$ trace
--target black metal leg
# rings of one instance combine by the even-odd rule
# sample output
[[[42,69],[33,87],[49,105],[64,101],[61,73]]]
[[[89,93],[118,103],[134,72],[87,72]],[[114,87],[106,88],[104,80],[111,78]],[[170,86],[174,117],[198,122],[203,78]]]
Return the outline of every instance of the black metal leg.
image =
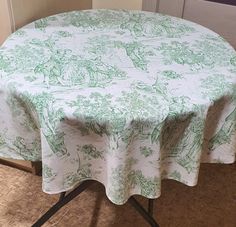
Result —
[[[67,192],[63,192],[60,194],[59,201],[60,201],[65,197],[66,193]]]
[[[131,204],[142,216],[152,227],[159,227],[159,226],[155,220],[150,213],[146,211],[143,207],[134,197],[130,197],[129,201]],[[149,206],[151,209],[152,211],[153,207],[153,202],[152,200],[150,204],[150,200],[149,202]]]
[[[60,195],[59,201],[55,204],[42,216],[31,226],[33,227],[40,227],[47,221],[58,211],[65,205],[75,198],[76,197],[85,190],[91,185],[96,182],[91,180],[87,180],[87,181],[82,182],[78,187],[66,195],[66,192],[62,192]],[[131,204],[142,216],[152,227],[159,227],[159,226],[153,217],[153,213],[154,201],[153,199],[149,199],[148,207],[148,211],[146,211],[143,207],[134,197],[130,197],[129,201]]]
[[[154,202],[154,200],[153,199],[149,199],[148,202],[148,213],[152,216],[153,216]]]
[[[90,180],[82,182],[76,189],[75,189],[69,193],[65,196],[65,193],[62,193],[58,202],[53,206],[42,216],[31,226],[33,227],[40,227],[48,220],[59,210],[65,205],[68,203],[81,193],[91,185],[95,182],[93,181]]]

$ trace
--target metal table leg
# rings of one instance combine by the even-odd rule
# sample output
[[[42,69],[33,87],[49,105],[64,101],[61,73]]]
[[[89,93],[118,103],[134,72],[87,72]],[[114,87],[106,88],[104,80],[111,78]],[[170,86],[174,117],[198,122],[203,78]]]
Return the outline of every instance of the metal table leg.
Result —
[[[77,196],[80,194],[91,185],[96,182],[92,181],[88,180],[88,181],[83,182],[75,189],[66,195],[64,192],[62,193],[58,202],[54,205],[42,216],[31,226],[33,227],[40,227],[47,221],[58,211],[65,205],[75,198]]]
[[[66,194],[66,192],[63,192],[60,194],[59,201],[63,200]]]
[[[68,203],[80,194],[95,182],[96,181],[89,180],[82,182],[78,187],[66,195],[66,192],[62,192],[60,196],[59,201],[55,204],[43,215],[31,226],[34,227],[40,227],[47,221],[57,212],[65,205]],[[159,226],[153,217],[153,211],[154,203],[153,205],[154,200],[153,199],[149,199],[148,207],[148,211],[146,211],[143,207],[134,197],[130,197],[129,201],[133,207],[137,210],[152,227],[159,227]]]
[[[159,227],[158,223],[155,220],[152,215],[153,211],[153,200],[149,200],[149,202],[148,211],[146,211],[143,207],[134,197],[130,197],[129,201],[130,203],[140,214],[151,226],[152,227]]]

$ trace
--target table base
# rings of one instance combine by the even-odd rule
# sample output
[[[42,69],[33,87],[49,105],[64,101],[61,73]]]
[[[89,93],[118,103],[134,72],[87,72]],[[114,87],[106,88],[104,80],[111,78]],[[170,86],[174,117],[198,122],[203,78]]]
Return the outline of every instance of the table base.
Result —
[[[31,226],[33,227],[40,227],[46,222],[61,209],[61,208],[72,200],[80,194],[90,186],[95,183],[95,181],[89,180],[82,182],[79,186],[72,191],[66,195],[66,192],[62,192],[60,195],[59,201],[55,204],[43,215]],[[153,217],[154,200],[153,199],[149,199],[148,206],[148,210],[145,209],[134,197],[130,197],[128,201],[150,225],[152,227],[159,227],[159,226]]]

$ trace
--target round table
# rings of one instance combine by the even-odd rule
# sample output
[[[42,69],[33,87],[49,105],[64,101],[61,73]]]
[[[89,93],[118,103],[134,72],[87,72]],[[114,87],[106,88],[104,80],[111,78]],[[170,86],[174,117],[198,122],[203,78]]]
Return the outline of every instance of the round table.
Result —
[[[134,11],[90,10],[63,13],[38,20],[20,29],[8,38],[0,50],[0,157],[38,161],[42,160],[43,168],[43,191],[52,194],[70,190],[83,181],[91,179],[96,180],[104,184],[108,198],[115,204],[124,204],[131,195],[138,194],[152,199],[160,196],[162,178],[173,179],[193,187],[197,182],[199,167],[201,162],[224,163],[231,163],[235,162],[236,122],[236,52],[225,40],[215,33],[195,23],[172,17],[154,13]]]

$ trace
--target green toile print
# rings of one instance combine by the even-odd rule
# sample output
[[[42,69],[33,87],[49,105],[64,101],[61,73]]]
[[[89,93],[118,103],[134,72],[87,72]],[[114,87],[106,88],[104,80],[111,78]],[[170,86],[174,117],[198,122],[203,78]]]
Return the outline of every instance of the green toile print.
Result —
[[[20,73],[27,73],[32,72],[32,70],[35,66],[36,68],[37,63],[41,61],[43,54],[43,50],[38,48],[39,47],[34,47],[27,43],[28,44],[26,44],[22,46],[16,46],[15,50],[14,48],[14,57],[12,60],[16,61],[13,63],[11,63],[12,68],[13,66],[14,71],[16,71]],[[10,50],[10,55],[12,55],[13,53],[12,54]]]
[[[0,147],[4,147],[6,145],[6,141],[5,140],[4,135],[0,134]]]
[[[81,76],[83,86],[85,86],[87,83],[89,87],[104,87],[108,84],[113,82],[113,80],[122,80],[126,78],[125,72],[124,72],[120,70],[115,66],[113,66],[103,62],[100,58],[95,58],[97,59],[92,59],[84,60],[80,59],[74,63],[77,63],[79,67],[77,68],[76,69],[76,73],[80,76]]]
[[[181,113],[184,116],[187,112],[191,110],[192,105],[190,103],[190,98],[186,96],[181,96],[179,97],[174,97],[170,99],[170,103],[169,116],[172,117],[178,117]]]
[[[43,169],[42,173],[44,178],[47,179],[51,179],[55,177],[56,175],[56,174],[51,167],[50,168],[47,164],[43,164],[42,169],[43,167]]]
[[[104,151],[99,151],[96,147],[91,144],[87,145],[85,145],[80,149],[79,147],[78,149],[80,152],[84,154],[84,156],[88,157],[88,159],[97,159],[99,158],[104,159],[103,155]]]
[[[3,55],[3,54],[0,49],[0,70],[6,72],[10,72],[14,71],[14,68],[11,68],[11,62],[10,58],[5,55]]]
[[[52,94],[49,94],[45,92],[40,94],[33,95],[29,95],[27,91],[23,96],[30,109],[37,112],[38,120],[37,125],[38,123],[39,127],[43,129],[43,133],[46,138],[49,145],[52,150],[52,152],[59,156],[62,156],[68,154],[67,149],[65,145],[64,140],[65,133],[58,130],[58,124],[63,120],[65,115],[63,109],[61,108],[55,108],[54,106],[55,100]]]
[[[197,169],[199,164],[200,155],[199,151],[201,151],[202,146],[203,142],[204,130],[204,123],[205,119],[203,111],[199,111],[199,113],[195,115],[195,114],[183,117],[179,119],[173,118],[175,119],[167,119],[165,126],[163,130],[161,142],[161,149],[163,154],[165,154],[164,158],[174,158],[179,165],[186,169],[188,173]]]
[[[39,29],[45,32],[45,27],[46,29],[49,25],[50,27],[50,22],[52,22],[56,20],[57,18],[53,16],[51,16],[49,17],[40,19],[34,22],[34,25],[36,29]]]
[[[91,179],[91,178],[96,176],[97,175],[93,174],[91,170],[92,170],[91,165],[90,163],[85,163],[78,168],[76,172],[68,172],[66,176],[65,175],[65,180],[63,186],[65,188],[70,188],[75,185],[77,185],[78,182],[81,182],[86,180]]]
[[[203,40],[197,40],[191,45],[187,42],[171,41],[171,43],[161,43],[161,46],[157,49],[162,53],[164,64],[171,64],[174,62],[181,65],[188,65],[192,71],[199,71],[206,68],[213,68],[215,64],[222,66],[227,65],[230,59],[231,54],[227,53],[229,51],[225,47],[225,42],[220,41],[216,42],[216,41],[212,42],[212,40],[208,37]],[[228,56],[226,57],[228,58],[222,59],[222,55]]]
[[[43,74],[44,79],[43,82],[47,84],[47,86],[51,85],[52,84],[56,85],[57,84],[63,84],[62,79],[61,81],[63,66],[63,64],[60,64],[66,61],[66,55],[70,53],[67,53],[72,51],[68,50],[63,51],[59,50],[56,50],[58,51],[53,51],[51,56],[50,59],[42,63],[41,63],[35,67],[34,72],[37,74]]]
[[[183,77],[183,75],[179,74],[172,70],[166,70],[162,72],[162,74],[164,77],[164,78],[168,80],[173,79],[182,79]]]
[[[26,36],[26,32],[21,30],[17,30],[14,34],[15,35],[22,37]]]
[[[196,71],[206,67],[213,67],[214,63],[215,62],[209,62],[205,61],[205,57],[203,53],[201,52],[195,52],[194,49],[190,47],[188,42],[185,42],[173,41],[170,43],[162,43],[160,47],[159,46],[158,51],[161,51],[163,58],[164,63],[168,65],[175,63],[182,65],[187,65],[189,66],[191,70]]]
[[[45,18],[44,18],[42,19],[41,19],[35,22],[35,28],[43,30],[49,25],[48,22],[49,21]]]
[[[174,21],[173,19],[167,16],[161,15],[158,17],[149,17],[148,18],[146,14],[136,13],[132,13],[125,22],[121,24],[121,28],[127,30],[136,37],[160,37],[177,38],[182,36],[188,33],[189,32],[194,32],[195,30],[194,28],[186,24],[181,23],[177,20]]]
[[[178,153],[177,156],[176,160],[178,164],[185,168],[188,173],[192,171],[196,171],[197,168],[199,168],[199,163],[201,155],[200,155],[199,151],[201,151],[202,146],[203,142],[204,130],[204,123],[205,119],[204,117],[194,116],[192,121],[189,125],[187,129],[186,131],[185,129],[184,137],[178,145],[177,146],[175,151],[175,149],[171,152]],[[191,138],[191,133],[195,137]]]
[[[122,131],[125,125],[125,122],[117,120],[118,116],[123,113],[115,110],[115,109],[112,105],[112,95],[103,95],[97,92],[90,94],[89,99],[82,96],[77,96],[77,100],[69,103],[70,106],[75,108],[74,115],[79,118],[82,117],[84,118],[84,124],[78,125],[78,127],[82,134],[89,134],[89,132],[92,132],[99,135],[99,136],[108,135],[112,132],[109,130],[116,132]],[[105,124],[109,122],[112,124],[110,129]],[[96,112],[93,110],[96,109]]]
[[[44,109],[46,109],[48,105],[49,102],[53,103],[53,98],[52,94],[51,94],[44,92],[43,92],[39,94],[31,95],[27,92],[26,92],[22,95],[25,100],[24,100],[31,108],[36,110],[40,119],[40,120],[44,118],[43,117]]]
[[[196,52],[200,54],[201,52],[204,57],[204,61],[206,66],[209,65],[213,65],[217,64],[221,66],[228,65],[229,60],[230,62],[231,55],[233,52],[228,50],[225,48],[226,42],[220,38],[213,37],[209,35],[204,37],[204,40],[197,40],[193,46],[194,47],[196,48],[195,51]],[[223,54],[225,57],[226,58],[222,59],[221,55],[222,57]]]
[[[101,23],[99,19],[98,21],[90,12],[77,11],[79,12],[72,12],[69,14],[62,14],[62,16],[64,20],[64,24],[67,25],[72,25],[79,28],[86,30],[91,30],[96,28]]]
[[[135,181],[136,185],[138,185],[141,189],[141,194],[146,197],[148,196],[149,197],[154,198],[157,193],[157,189],[158,191],[160,187],[160,178],[156,177],[147,177],[139,170],[135,172]]]
[[[102,36],[97,37],[99,36],[88,38],[88,40],[84,49],[84,51],[88,51],[89,54],[97,56],[98,55],[102,56],[105,55],[106,55],[111,52],[114,47],[114,42],[111,41],[109,35],[100,35]]]
[[[68,172],[66,177],[65,178],[64,183],[63,181],[63,186],[66,188],[68,188],[72,186],[78,182],[82,180],[78,174],[79,173],[69,172]],[[89,174],[84,174],[87,176],[89,176]]]
[[[89,52],[92,54],[99,54],[103,55],[105,54],[107,55],[113,52],[114,52],[113,55],[117,54],[116,49],[122,49],[124,50],[126,54],[132,62],[135,68],[136,68],[140,70],[147,71],[147,66],[149,62],[149,57],[154,56],[154,52],[152,51],[150,47],[146,46],[141,43],[136,41],[137,42],[128,43],[120,41],[111,41],[109,36],[100,36],[102,37],[91,38],[87,44],[86,49],[88,48]]]
[[[135,187],[134,171],[132,171],[132,166],[138,161],[132,158],[127,160],[126,161],[125,165],[120,165],[114,168],[112,168],[112,172],[109,178],[110,185],[108,193],[108,197],[114,198],[113,199],[116,204],[122,204],[122,200],[127,199],[129,192],[130,188]]]
[[[58,51],[52,53],[50,59],[38,65],[35,69],[35,73],[43,74],[44,78],[44,82],[49,86],[53,86],[57,85],[64,86],[77,86],[100,87],[104,87],[115,80],[121,80],[126,78],[125,73],[116,67],[103,62],[100,58],[90,59],[86,59],[83,57],[71,55],[71,50],[66,50],[62,51],[58,50]]]
[[[236,56],[232,55],[234,56],[230,59],[230,62],[232,66],[230,70],[230,72],[235,73],[236,73]]]
[[[86,164],[81,165],[79,169],[77,171],[78,176],[80,180],[82,180],[91,179],[93,175],[92,174],[92,164],[88,163],[84,163]],[[95,173],[94,176],[95,177],[96,177]]]
[[[104,184],[109,199],[116,204],[124,204],[132,194],[139,194],[149,198],[157,198],[160,194],[161,178],[170,178],[189,185],[196,185],[200,162],[234,163],[235,159],[236,107],[236,52],[223,38],[202,26],[181,19],[155,13],[123,10],[101,10],[67,12],[38,20],[20,29],[9,37],[0,48],[0,157],[38,161],[42,160],[43,168],[43,190],[51,194],[70,190],[83,181],[90,179],[96,180]]]
[[[152,119],[153,113],[158,113],[157,118],[160,114],[160,118],[162,118],[165,113],[161,113],[157,112],[157,107],[162,108],[161,103],[162,99],[160,97],[156,97],[138,90],[139,89],[133,89],[129,92],[122,92],[122,96],[116,100],[118,101],[118,102],[121,107],[121,111],[125,113],[127,117],[134,118],[134,119],[139,118],[150,116]]]
[[[140,147],[140,151],[143,156],[146,157],[147,157],[153,154],[154,150],[153,152],[152,148],[144,146],[145,147]]]
[[[174,149],[177,145],[183,138],[183,134],[188,126],[189,126],[191,120],[191,116],[184,116],[180,117],[171,117],[167,118],[163,127],[162,126],[161,138],[160,136],[161,150],[162,152],[164,157],[162,158],[175,157],[178,155],[178,150]]]
[[[149,62],[147,58],[154,55],[154,53],[143,45],[143,44],[137,42],[127,43],[119,42],[115,42],[115,47],[117,48],[121,48],[125,49],[127,55],[131,60],[136,68],[139,69],[146,71],[147,71],[147,66],[148,62]]]
[[[16,137],[14,141],[12,143],[12,147],[11,145],[12,150],[15,150],[19,155],[23,157],[24,160],[32,159],[33,160],[37,159],[40,155],[39,156],[39,152],[41,149],[40,141],[38,140],[33,141],[30,145],[30,149],[28,146],[28,143],[26,143],[25,139],[21,137]]]
[[[230,63],[234,66],[236,66],[236,56],[235,56],[230,59]]]
[[[55,34],[59,36],[60,37],[64,38],[69,37],[73,37],[72,33],[67,31],[61,31],[63,30],[59,31],[58,31],[53,34]]]
[[[220,99],[220,97],[226,96],[230,95],[229,96],[235,95],[231,93],[234,92],[234,84],[230,82],[228,82],[226,76],[221,74],[214,74],[216,75],[209,76],[206,78],[201,80],[202,83],[201,88],[202,86],[202,91],[203,97],[209,99],[213,101],[214,100]]]
[[[142,195],[147,196],[151,198],[154,198],[160,186],[160,179],[156,177],[148,177],[143,174],[140,170],[134,170],[133,167],[137,162],[137,160],[130,158],[131,159],[127,159],[125,165],[120,165],[117,167],[112,169],[111,180],[110,178],[111,184],[111,186],[109,191],[108,192],[108,196],[110,197],[114,197],[114,202],[117,204],[122,204],[122,200],[120,199],[127,199],[129,194],[129,191],[135,188],[135,187],[139,187],[141,191],[140,192]]]
[[[211,151],[223,144],[229,144],[231,141],[232,136],[236,133],[236,109],[234,109],[225,119],[220,129],[209,142],[209,150]]]
[[[20,124],[24,127],[31,131],[34,131],[38,129],[38,128],[33,119],[32,118],[31,114],[28,112],[28,108],[26,103],[24,102],[24,98],[22,99],[21,95],[17,96],[14,92],[16,92],[16,89],[13,84],[13,86],[9,86],[9,90],[14,94],[13,95],[8,97],[7,99],[7,103],[9,107],[11,110],[12,116],[17,119],[17,118],[19,119],[20,117]]]
[[[181,182],[181,173],[177,171],[172,172],[169,176],[172,177],[170,178],[176,180]]]

